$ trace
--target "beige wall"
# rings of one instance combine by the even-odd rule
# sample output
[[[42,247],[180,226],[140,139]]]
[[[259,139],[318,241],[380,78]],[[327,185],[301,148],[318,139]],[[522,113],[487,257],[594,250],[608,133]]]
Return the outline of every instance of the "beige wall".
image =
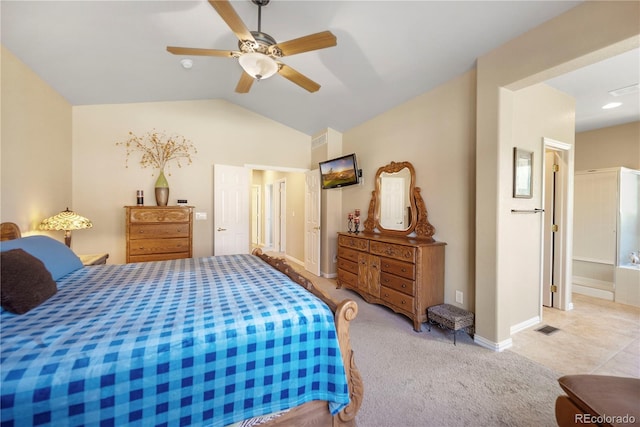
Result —
[[[336,263],[337,257],[337,233],[346,229],[346,223],[340,213],[342,212],[342,193],[346,189],[327,189],[321,191],[321,213],[320,236],[321,243],[320,264],[321,275],[325,277],[336,277],[337,273]],[[337,157],[352,152],[347,152],[343,153],[343,134],[333,129],[329,128],[324,131],[314,136],[312,141],[321,142],[312,148],[311,162],[312,160],[311,168],[315,169],[319,169],[319,162]]]
[[[539,84],[514,92],[512,108],[512,123],[513,145],[502,145],[500,151],[500,175],[505,178],[500,184],[498,219],[500,230],[498,241],[498,260],[504,296],[508,309],[507,314],[510,328],[516,325],[525,324],[538,318],[541,310],[541,269],[540,256],[542,248],[541,236],[543,219],[543,214],[512,214],[511,209],[527,210],[544,207],[543,194],[543,161],[544,151],[541,138],[546,137],[569,144],[574,144],[575,114],[575,99],[544,84]],[[529,199],[514,199],[512,190],[513,166],[513,150],[514,146],[533,152],[533,197]]]
[[[367,122],[343,134],[343,153],[356,152],[360,166],[363,170],[364,184],[342,188],[342,211],[334,213],[344,219],[349,211],[359,208],[366,219],[371,193],[375,189],[374,177],[378,168],[392,161],[411,161],[416,171],[416,186],[420,187],[428,212],[428,219],[436,229],[434,239],[448,243],[445,250],[445,302],[455,303],[455,290],[464,292],[464,307],[473,310],[475,297],[474,280],[474,241],[475,119],[475,71],[470,71]]]
[[[579,133],[576,134],[575,165],[575,171],[592,169],[616,167],[626,167],[632,169],[640,169],[640,121]]]
[[[222,100],[191,101],[82,106],[73,107],[73,196],[76,209],[95,222],[93,230],[74,233],[74,250],[79,253],[110,252],[109,262],[124,263],[125,239],[124,205],[135,204],[135,190],[142,189],[145,193],[145,204],[154,204],[153,187],[155,180],[151,169],[140,168],[133,157],[129,159],[129,167],[125,169],[125,150],[114,143],[126,139],[129,130],[139,135],[153,129],[183,135],[192,141],[198,150],[191,165],[178,168],[173,164],[167,177],[170,187],[170,204],[175,204],[177,198],[185,199],[199,211],[207,213],[208,220],[194,222],[194,256],[207,256],[213,254],[213,164],[241,166],[246,164],[306,169],[310,155],[310,139],[307,135]]]
[[[497,349],[505,348],[511,345],[510,331],[514,323],[511,317],[509,283],[510,262],[515,257],[501,258],[502,252],[498,245],[506,239],[518,240],[518,235],[508,237],[508,223],[499,220],[503,211],[509,208],[503,204],[500,195],[510,191],[511,183],[509,150],[520,143],[514,139],[514,116],[512,107],[516,96],[514,92],[563,73],[637,47],[639,43],[640,26],[637,17],[640,12],[640,3],[636,2],[586,2],[493,50],[477,60],[478,86],[477,135],[476,234],[476,341]],[[533,242],[522,240],[519,245],[524,246]],[[598,31],[584,31],[585,28],[597,28]],[[552,135],[538,135],[563,140]]]
[[[42,219],[56,214],[66,208],[75,209],[72,198],[72,170],[71,153],[72,147],[71,124],[71,105],[52,89],[9,51],[2,46],[1,55],[1,137],[0,152],[1,160],[0,217],[1,221],[17,222],[23,232],[37,231],[37,227]],[[63,233],[50,233],[53,238],[63,241]]]

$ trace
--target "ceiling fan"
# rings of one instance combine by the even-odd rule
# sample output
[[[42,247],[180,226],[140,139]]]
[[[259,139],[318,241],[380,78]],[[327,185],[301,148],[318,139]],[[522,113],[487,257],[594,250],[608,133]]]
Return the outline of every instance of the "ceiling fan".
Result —
[[[166,51],[178,55],[212,56],[236,58],[244,70],[236,87],[235,91],[239,93],[247,93],[255,80],[263,80],[277,73],[294,83],[310,92],[315,92],[320,89],[320,85],[292,68],[281,62],[280,58],[310,51],[336,46],[337,38],[329,31],[320,32],[284,42],[278,43],[268,34],[261,31],[261,8],[268,4],[271,0],[251,0],[258,8],[258,31],[249,31],[228,0],[209,0],[209,2],[238,38],[238,51],[180,47],[168,46]]]

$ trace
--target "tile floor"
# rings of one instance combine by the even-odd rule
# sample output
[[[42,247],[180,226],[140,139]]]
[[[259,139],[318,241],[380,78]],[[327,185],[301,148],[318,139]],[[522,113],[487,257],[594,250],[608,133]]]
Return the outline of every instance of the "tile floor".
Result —
[[[549,367],[562,374],[594,374],[623,376],[640,378],[640,308],[573,293],[573,310],[565,311],[544,307],[542,323],[512,335],[513,346],[509,350]],[[559,329],[547,336],[535,330],[547,324]]]

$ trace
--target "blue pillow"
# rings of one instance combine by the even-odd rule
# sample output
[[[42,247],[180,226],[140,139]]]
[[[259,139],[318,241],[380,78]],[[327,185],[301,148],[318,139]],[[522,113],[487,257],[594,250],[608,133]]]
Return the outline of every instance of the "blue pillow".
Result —
[[[42,261],[47,269],[51,274],[55,281],[64,276],[78,269],[83,267],[81,260],[71,249],[64,244],[47,236],[39,235],[35,235],[18,239],[5,241],[0,242],[0,251],[5,251],[13,249],[22,249]]]

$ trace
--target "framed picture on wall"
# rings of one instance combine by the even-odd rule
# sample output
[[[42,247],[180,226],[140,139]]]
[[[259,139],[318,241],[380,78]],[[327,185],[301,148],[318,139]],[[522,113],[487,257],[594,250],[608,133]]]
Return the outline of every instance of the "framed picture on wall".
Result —
[[[514,147],[513,193],[513,198],[532,198],[533,174],[533,152],[524,150]]]

